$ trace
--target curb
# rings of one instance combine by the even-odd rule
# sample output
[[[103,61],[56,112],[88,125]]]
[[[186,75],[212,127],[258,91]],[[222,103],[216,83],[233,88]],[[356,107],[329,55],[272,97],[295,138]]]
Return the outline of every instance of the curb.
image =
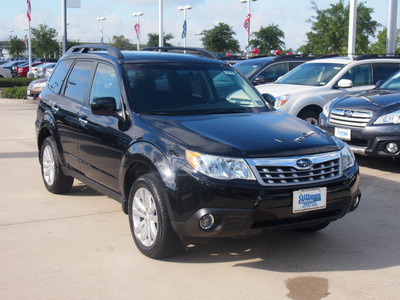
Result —
[[[0,104],[37,104],[37,100],[23,99],[16,99],[0,98]]]

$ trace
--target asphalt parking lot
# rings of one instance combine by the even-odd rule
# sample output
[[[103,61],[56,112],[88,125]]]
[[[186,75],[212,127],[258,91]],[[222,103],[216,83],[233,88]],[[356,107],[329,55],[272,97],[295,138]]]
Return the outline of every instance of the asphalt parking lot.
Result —
[[[152,260],[140,254],[131,237],[127,216],[121,210],[120,204],[76,181],[71,193],[64,195],[53,195],[46,190],[42,182],[37,154],[34,127],[36,105],[0,100],[0,299],[258,299],[283,299],[306,300],[333,299],[399,299],[400,257],[400,162],[386,159],[357,158],[360,165],[362,201],[358,209],[320,232],[308,234],[291,231],[275,231],[258,238],[219,240],[191,245],[174,257],[163,261]]]

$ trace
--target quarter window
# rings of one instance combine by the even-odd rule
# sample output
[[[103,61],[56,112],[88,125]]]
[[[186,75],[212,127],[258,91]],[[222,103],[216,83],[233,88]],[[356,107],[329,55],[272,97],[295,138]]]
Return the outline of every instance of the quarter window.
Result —
[[[67,73],[72,63],[72,60],[62,60],[56,67],[50,79],[49,78],[48,86],[50,90],[57,94],[59,93],[62,86]]]
[[[353,84],[353,86],[362,86],[371,85],[373,84],[372,77],[372,68],[371,64],[361,64],[363,65],[359,65],[352,68],[347,72],[345,74],[342,78],[343,79],[348,79],[352,80]]]

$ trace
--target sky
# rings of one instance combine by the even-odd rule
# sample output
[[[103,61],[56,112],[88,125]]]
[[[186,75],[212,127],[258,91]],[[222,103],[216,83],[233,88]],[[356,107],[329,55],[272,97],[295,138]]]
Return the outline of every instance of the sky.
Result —
[[[141,44],[147,43],[147,33],[158,33],[159,23],[159,0],[81,0],[81,8],[67,8],[68,34],[68,39],[100,43],[100,22],[96,19],[103,16],[107,18],[103,23],[104,41],[110,41],[113,35],[123,35],[136,45],[136,35],[133,27],[137,19],[131,15],[136,12],[141,12],[145,14],[140,17],[141,35]],[[191,5],[192,9],[187,11],[187,47],[202,47],[200,34],[203,30],[211,29],[220,22],[228,24],[237,35],[233,36],[239,41],[242,50],[246,47],[247,39],[247,31],[242,26],[247,14],[247,3],[243,3],[238,0],[163,0],[164,17],[163,26],[165,34],[170,33],[175,37],[170,42],[176,46],[184,46],[181,37],[183,21],[183,12],[178,10],[179,6]],[[310,0],[258,0],[251,2],[251,32],[259,30],[261,26],[277,25],[285,34],[284,42],[287,49],[291,48],[295,50],[307,42],[306,33],[311,30],[311,25],[308,21],[315,13]],[[8,39],[12,29],[12,35],[23,38],[25,34],[24,28],[28,27],[26,14],[27,8],[26,0],[0,0],[0,40]],[[31,26],[36,27],[40,24],[46,24],[58,31],[58,38],[61,39],[61,0],[31,0],[31,15],[32,19]],[[374,10],[372,18],[384,26],[387,26],[389,0],[359,0],[358,3],[363,2]],[[340,0],[314,0],[319,9],[324,9]],[[398,28],[400,16],[397,21]]]

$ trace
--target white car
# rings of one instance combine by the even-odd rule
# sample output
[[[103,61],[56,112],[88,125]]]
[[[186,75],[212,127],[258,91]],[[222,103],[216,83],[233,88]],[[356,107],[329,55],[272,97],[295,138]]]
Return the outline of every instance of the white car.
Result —
[[[0,78],[4,77],[6,78],[10,78],[12,77],[11,70],[12,69],[4,68],[1,66],[0,67]]]
[[[400,58],[379,57],[371,55],[364,55],[351,59],[348,57],[335,57],[318,59],[302,64],[280,78],[275,83],[269,84],[265,84],[256,86],[260,93],[272,95],[275,99],[273,103],[274,107],[303,119],[313,124],[318,124],[319,115],[327,102],[339,96],[355,92],[374,88],[377,82],[385,79],[395,72],[400,69]]]

